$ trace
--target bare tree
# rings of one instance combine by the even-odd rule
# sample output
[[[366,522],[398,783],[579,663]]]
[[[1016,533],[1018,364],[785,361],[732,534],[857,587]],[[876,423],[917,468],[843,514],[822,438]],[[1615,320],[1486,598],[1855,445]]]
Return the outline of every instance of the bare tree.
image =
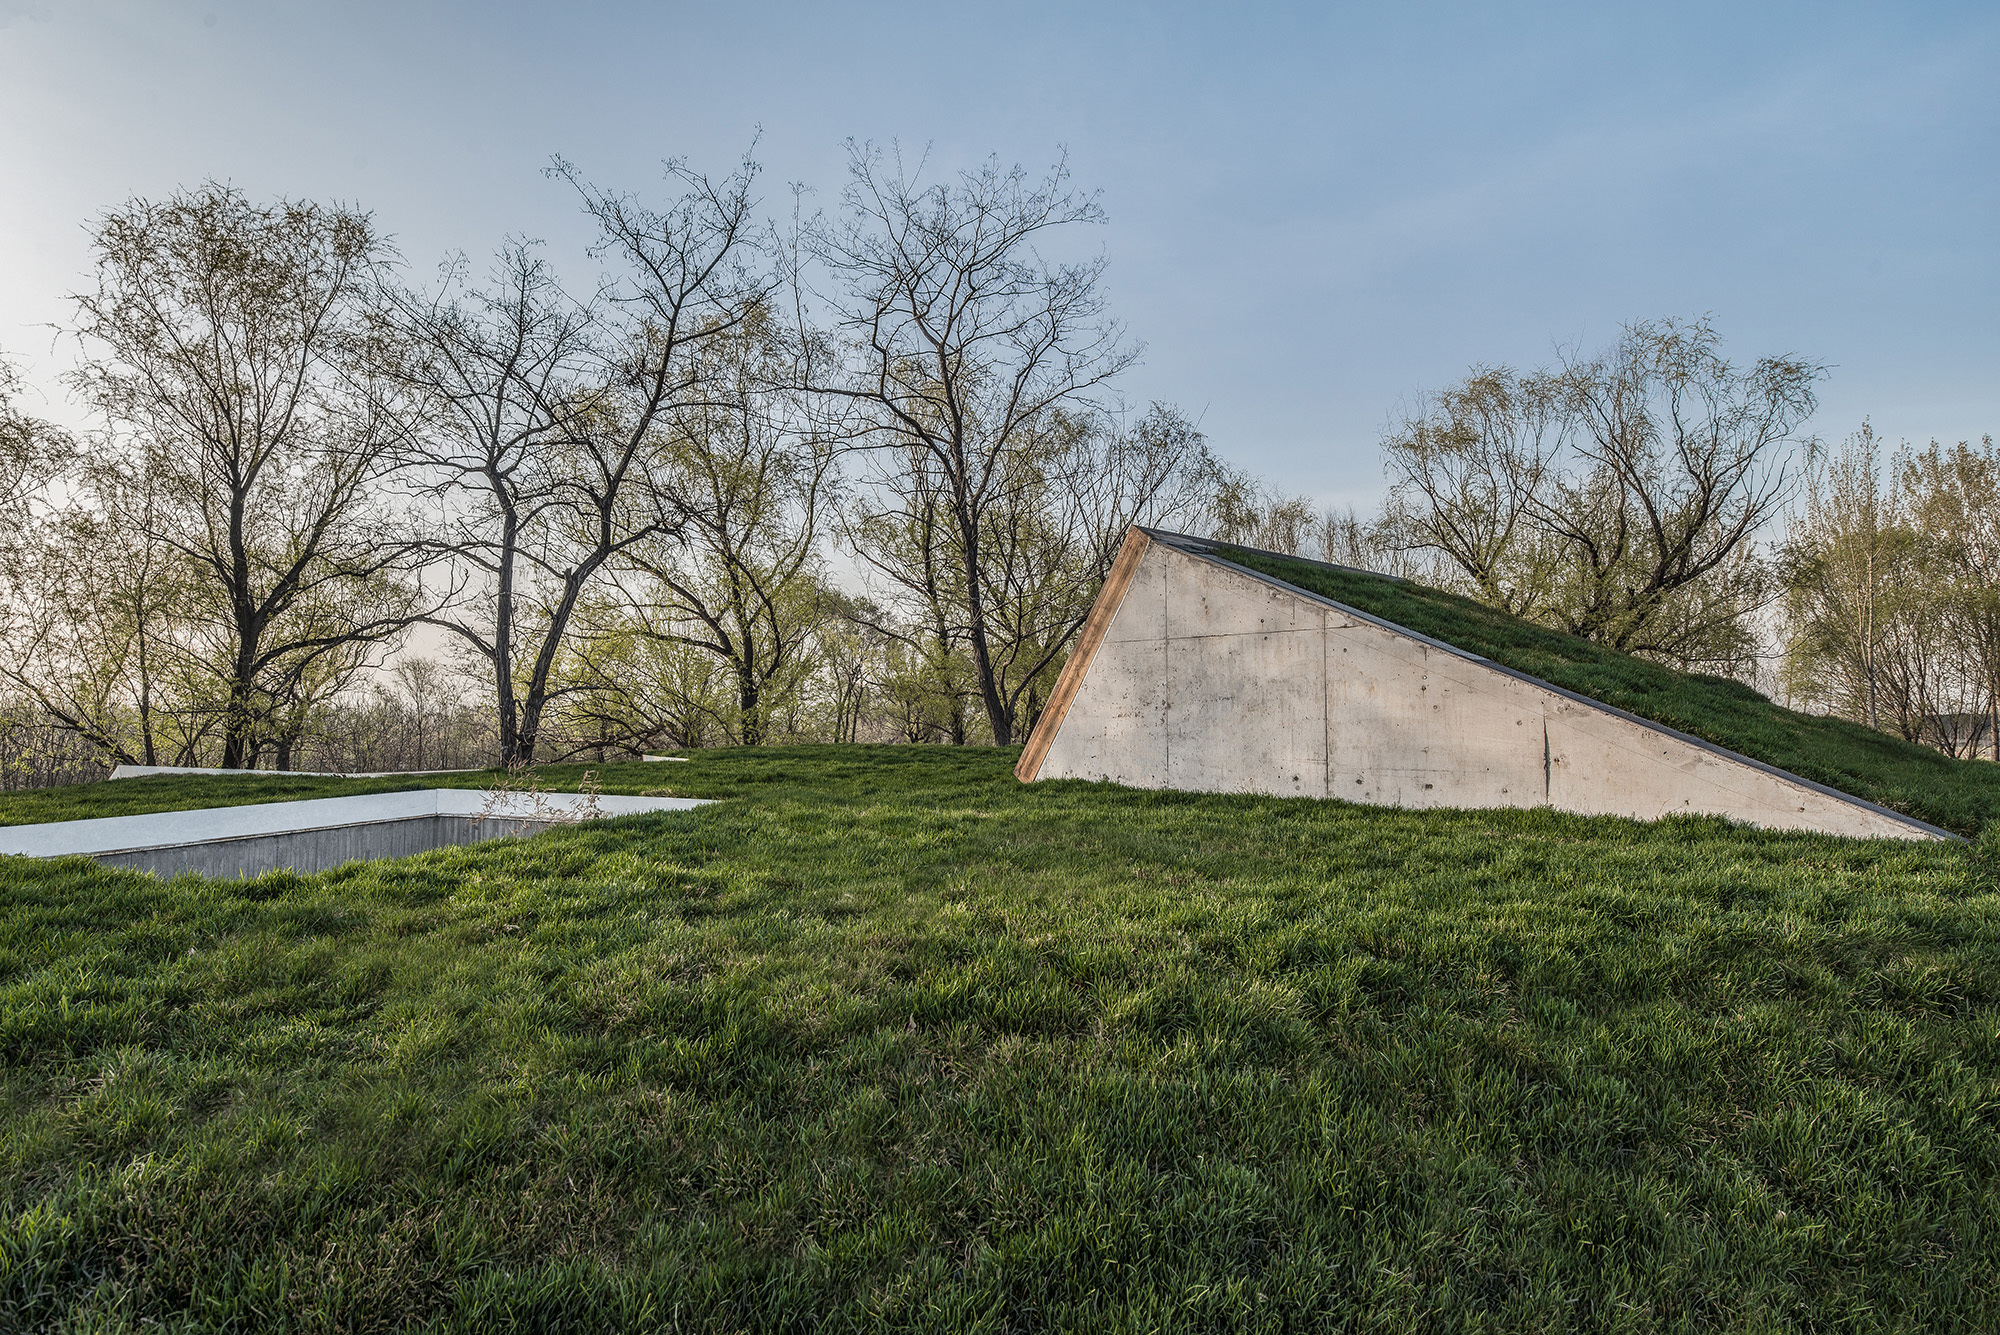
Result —
[[[867,623],[879,619],[879,614],[861,600],[828,591],[838,614],[823,618],[815,628],[816,656],[824,684],[828,741],[851,744],[859,739],[871,698],[881,675],[887,640]]]
[[[994,654],[995,624],[983,562],[990,548],[989,525],[1004,500],[1009,472],[1058,408],[1087,413],[1095,393],[1138,356],[1105,312],[1100,286],[1105,261],[1052,262],[1036,249],[1066,228],[1096,224],[1104,217],[1096,197],[1072,189],[1063,161],[1037,182],[992,160],[949,181],[927,185],[895,155],[853,144],[841,218],[806,228],[803,247],[832,280],[831,304],[847,357],[842,369],[808,367],[808,385],[866,407],[878,446],[932,476],[963,572],[956,589],[964,601],[959,617],[994,741],[1007,745],[1016,735],[1016,716]]]
[[[1135,423],[1122,424],[1103,414],[1051,410],[1023,428],[995,467],[981,515],[980,550],[969,559],[951,501],[950,481],[931,452],[908,446],[877,474],[843,519],[843,532],[869,573],[885,581],[902,618],[878,616],[868,622],[874,632],[899,642],[897,690],[923,728],[935,723],[954,743],[966,740],[966,721],[955,697],[963,685],[981,696],[968,614],[974,603],[983,610],[990,681],[1015,737],[1032,728],[1130,525],[1192,523],[1209,508],[1219,470],[1202,434],[1177,410],[1157,403]],[[978,579],[976,601],[967,587]]]
[[[425,549],[434,557],[461,565],[455,605],[434,617],[483,660],[496,696],[499,762],[507,766],[532,755],[532,735],[523,750],[517,640],[550,619],[535,599],[548,586],[560,587],[568,555],[563,478],[582,435],[598,368],[593,340],[598,312],[594,303],[571,300],[536,250],[524,242],[508,242],[498,256],[488,288],[464,290],[464,261],[448,266],[441,290],[431,295],[392,290],[389,301],[396,353],[388,364],[422,404],[422,423],[402,447],[412,485],[435,506]]]
[[[22,405],[22,381],[18,370],[12,362],[0,355],[0,541],[14,534],[28,520],[30,503],[41,496],[77,458],[77,444],[67,432],[29,413]]]
[[[449,529],[432,539],[436,552],[465,563],[485,580],[470,592],[481,606],[434,618],[488,662],[499,698],[500,758],[509,765],[534,758],[546,711],[564,687],[558,669],[578,608],[609,564],[680,521],[650,505],[643,491],[648,461],[672,412],[709,401],[704,347],[731,334],[767,297],[773,282],[756,264],[750,192],[757,169],[749,161],[716,182],[672,161],[666,177],[681,193],[664,209],[591,186],[566,162],[551,171],[575,189],[600,231],[595,252],[613,270],[599,295],[582,304],[565,296],[537,257],[521,244],[506,248],[490,291],[396,303],[406,352],[404,380],[420,387],[433,405],[418,461],[430,473],[436,494],[456,506]]]
[[[311,671],[315,660],[388,638],[406,627],[416,610],[404,580],[412,552],[377,505],[395,423],[366,379],[364,301],[385,250],[365,215],[310,203],[254,204],[232,187],[211,184],[160,203],[138,200],[100,220],[93,239],[98,261],[98,289],[75,299],[89,356],[75,382],[110,427],[119,456],[100,465],[124,472],[129,489],[157,497],[143,516],[148,536],[189,561],[198,592],[192,606],[215,643],[224,701],[222,765],[247,766],[273,707],[272,681]]]
[[[186,628],[190,591],[187,564],[137,526],[119,523],[96,505],[77,501],[35,521],[7,549],[0,677],[51,725],[75,735],[110,763],[189,764],[223,712],[206,665],[190,656]]]
[[[1564,544],[1572,574],[1556,613],[1574,633],[1624,649],[1640,649],[1693,659],[1689,650],[1709,637],[1683,623],[1663,631],[1659,616],[1677,593],[1731,570],[1730,558],[1783,509],[1790,492],[1789,446],[1815,443],[1796,434],[1817,406],[1813,387],[1824,368],[1796,357],[1767,357],[1740,371],[1718,355],[1719,338],[1706,319],[1690,324],[1668,321],[1635,323],[1608,356],[1565,368],[1570,412],[1581,428],[1575,446],[1587,469],[1583,477],[1559,476],[1550,491],[1536,494],[1537,518]]]
[[[157,545],[110,522],[89,493],[90,476],[77,477],[78,448],[72,438],[19,407],[20,379],[13,365],[0,359],[0,588],[0,672],[15,698],[31,705],[41,725],[68,734],[98,754],[122,761],[155,763],[158,639],[164,632],[158,610],[174,601],[173,581]],[[85,493],[43,503],[59,480]]]
[[[1882,720],[1882,670],[1887,642],[1895,634],[1900,591],[1913,585],[1916,537],[1905,521],[1898,496],[1881,475],[1880,445],[1871,427],[1863,428],[1805,474],[1802,511],[1794,517],[1778,562],[1785,593],[1786,633],[1785,685],[1793,697],[1879,728]]]
[[[1425,400],[1383,442],[1392,484],[1388,525],[1403,546],[1437,553],[1458,569],[1469,592],[1495,606],[1617,648],[1688,664],[1736,665],[1751,651],[1742,619],[1766,598],[1762,565],[1748,558],[1751,539],[1781,511],[1791,491],[1793,454],[1816,443],[1799,433],[1815,406],[1814,386],[1824,368],[1796,357],[1766,357],[1743,369],[1725,361],[1710,323],[1666,321],[1634,323],[1610,353],[1591,360],[1567,357],[1557,369],[1524,375],[1490,367],[1477,370],[1464,384]]]
[[[1204,508],[1217,470],[1203,435],[1177,409],[1158,404],[1127,430],[1102,415],[1077,416],[1051,409],[1037,431],[1023,436],[1024,448],[1010,458],[986,526],[986,549],[977,564],[989,620],[988,645],[994,680],[1010,722],[1023,734],[1035,725],[1070,645],[1086,619],[1128,528],[1134,524],[1176,525]]]
[[[1975,755],[1983,745],[2000,747],[2000,595],[2000,457],[1991,444],[1901,448],[1886,461],[1873,428],[1865,424],[1826,461],[1807,472],[1802,511],[1794,517],[1779,563],[1785,591],[1785,687],[1799,701],[1958,755]]]
[[[1425,397],[1383,443],[1392,490],[1385,518],[1393,543],[1408,550],[1441,553],[1478,599],[1513,615],[1537,619],[1548,617],[1557,563],[1536,523],[1537,505],[1567,438],[1559,378],[1544,372],[1521,375],[1505,368],[1477,367],[1461,384]]]
[[[888,606],[865,600],[855,605],[852,613],[858,624],[892,645],[892,694],[901,702],[906,740],[925,740],[930,730],[957,746],[969,741],[971,701],[978,696],[964,618],[967,603],[965,563],[958,556],[962,534],[950,515],[949,486],[934,456],[926,449],[906,443],[885,460],[879,454],[876,475],[840,515],[841,535],[868,574],[887,582]]]
[[[814,629],[830,613],[819,573],[820,542],[827,516],[837,504],[837,441],[793,409],[790,360],[761,311],[730,337],[712,344],[711,400],[677,407],[664,417],[645,471],[646,494],[657,515],[655,537],[628,550],[626,559],[637,580],[626,601],[646,634],[710,652],[727,665],[736,686],[735,734],[745,746],[763,743],[772,691],[804,674]]]
[[[1956,715],[1965,716],[1948,723],[1941,719],[1939,744],[1956,753],[1974,754],[1983,732],[1993,759],[2000,762],[2000,451],[1990,435],[1977,446],[1962,441],[1948,448],[1933,441],[1927,449],[1905,456],[1900,487],[1909,497],[1914,527],[1920,538],[1926,584],[1935,589],[1943,605],[1942,627],[1959,683]]]

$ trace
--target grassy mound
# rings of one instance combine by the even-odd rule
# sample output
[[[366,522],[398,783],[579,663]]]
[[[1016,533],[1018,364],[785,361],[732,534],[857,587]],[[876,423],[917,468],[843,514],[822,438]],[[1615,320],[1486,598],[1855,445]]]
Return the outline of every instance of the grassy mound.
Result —
[[[1010,750],[811,748],[700,754],[691,765],[606,767],[606,789],[730,798],[719,805],[299,877],[165,882],[80,861],[0,864],[0,1329],[1256,1330],[1992,1330],[2000,1326],[1992,1263],[2000,1212],[2000,892],[1975,849],[1519,812],[1405,812],[1318,801],[1150,793],[1076,783],[1015,784]],[[115,785],[33,802],[131,802],[139,790]]]
[[[1786,710],[1741,682],[1678,671],[1524,622],[1466,598],[1418,585],[1266,554],[1222,549],[1229,560],[1510,667],[1823,784],[1969,836],[2000,813],[2000,763],[1960,760],[1847,721]]]

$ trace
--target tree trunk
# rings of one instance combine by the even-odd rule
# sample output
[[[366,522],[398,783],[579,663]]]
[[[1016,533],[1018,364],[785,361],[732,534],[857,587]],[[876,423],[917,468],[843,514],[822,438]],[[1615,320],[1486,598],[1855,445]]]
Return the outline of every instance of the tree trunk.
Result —
[[[512,735],[503,742],[502,763],[508,767],[532,765],[537,742],[542,705],[540,694],[531,690],[528,698],[521,703],[518,726],[509,730],[503,717],[503,731],[511,731]]]
[[[948,735],[953,745],[962,746],[966,745],[968,740],[968,730],[963,695],[955,689],[950,694],[950,712],[948,722]]]
[[[525,697],[521,703],[521,721],[515,739],[513,764],[532,764],[538,740],[539,727],[557,654],[583,588],[594,572],[610,554],[608,549],[601,549],[565,575],[563,594],[553,609],[537,655]]]
[[[254,768],[255,758],[252,742],[253,731],[249,697],[249,684],[240,673],[230,684],[224,735],[224,746],[221,768],[228,769]]]
[[[155,736],[151,697],[151,680],[145,638],[142,630],[138,644],[140,687],[138,706],[142,745],[143,763],[148,766],[157,765]]]
[[[985,628],[980,563],[978,557],[978,530],[975,520],[961,508],[960,531],[963,544],[969,630],[978,687],[989,721],[996,745],[1005,746],[1012,743],[1012,719],[1002,698],[993,667]]]
[[[764,722],[761,710],[761,688],[753,673],[746,667],[739,667],[740,734],[743,746],[757,746],[762,744],[764,739]]]
[[[503,529],[498,588],[496,596],[493,652],[498,720],[499,762],[506,769],[532,760],[532,734],[525,754],[520,745],[520,721],[512,677],[512,648],[514,557],[518,533],[518,518],[508,508]]]
[[[975,618],[971,632],[971,639],[980,693],[989,721],[996,745],[1005,746],[1012,743],[1012,720],[1000,695],[983,626]]]

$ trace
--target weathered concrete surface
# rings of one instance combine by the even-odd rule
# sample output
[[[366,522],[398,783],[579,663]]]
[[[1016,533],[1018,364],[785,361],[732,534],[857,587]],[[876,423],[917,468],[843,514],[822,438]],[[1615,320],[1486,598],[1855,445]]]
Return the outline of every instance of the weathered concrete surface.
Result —
[[[123,816],[0,828],[0,853],[42,857],[83,854],[109,865],[169,875],[187,872],[220,877],[253,876],[282,867],[310,873],[356,861],[406,856],[436,848],[536,833],[589,815],[585,800],[577,795],[545,794],[537,801],[519,793],[496,799],[482,790],[440,789]],[[689,809],[707,804],[703,800],[602,795],[595,800],[597,813],[604,816]]]
[[[440,847],[470,844],[501,837],[536,834],[550,827],[547,823],[524,823],[508,828],[494,822],[475,823],[466,817],[423,816],[289,833],[177,844],[93,855],[101,864],[167,876],[189,873],[224,879],[257,875],[284,867],[307,874],[355,862],[411,856]]]
[[[280,775],[295,777],[372,778],[381,777],[418,777],[428,775],[479,772],[474,769],[466,768],[424,771],[338,772],[261,770],[119,764],[108,777],[112,780],[161,776],[240,776],[268,778]]]
[[[1198,540],[1134,529],[1016,772],[1024,779],[1070,777],[1108,780],[1141,787],[1328,797],[1400,807],[1550,807],[1578,813],[1654,819],[1677,813],[1717,814],[1762,827],[1875,837],[1950,838],[1948,832],[1651,723],[1210,555]]]

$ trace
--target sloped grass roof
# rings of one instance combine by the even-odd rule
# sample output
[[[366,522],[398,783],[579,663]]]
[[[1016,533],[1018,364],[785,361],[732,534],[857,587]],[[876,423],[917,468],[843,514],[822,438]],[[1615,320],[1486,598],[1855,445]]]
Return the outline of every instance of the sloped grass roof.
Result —
[[[1536,677],[1809,779],[1969,836],[2000,812],[2000,763],[1958,759],[1851,722],[1789,710],[1738,681],[1679,671],[1519,620],[1457,594],[1306,560],[1219,546],[1214,551],[1227,560]]]

